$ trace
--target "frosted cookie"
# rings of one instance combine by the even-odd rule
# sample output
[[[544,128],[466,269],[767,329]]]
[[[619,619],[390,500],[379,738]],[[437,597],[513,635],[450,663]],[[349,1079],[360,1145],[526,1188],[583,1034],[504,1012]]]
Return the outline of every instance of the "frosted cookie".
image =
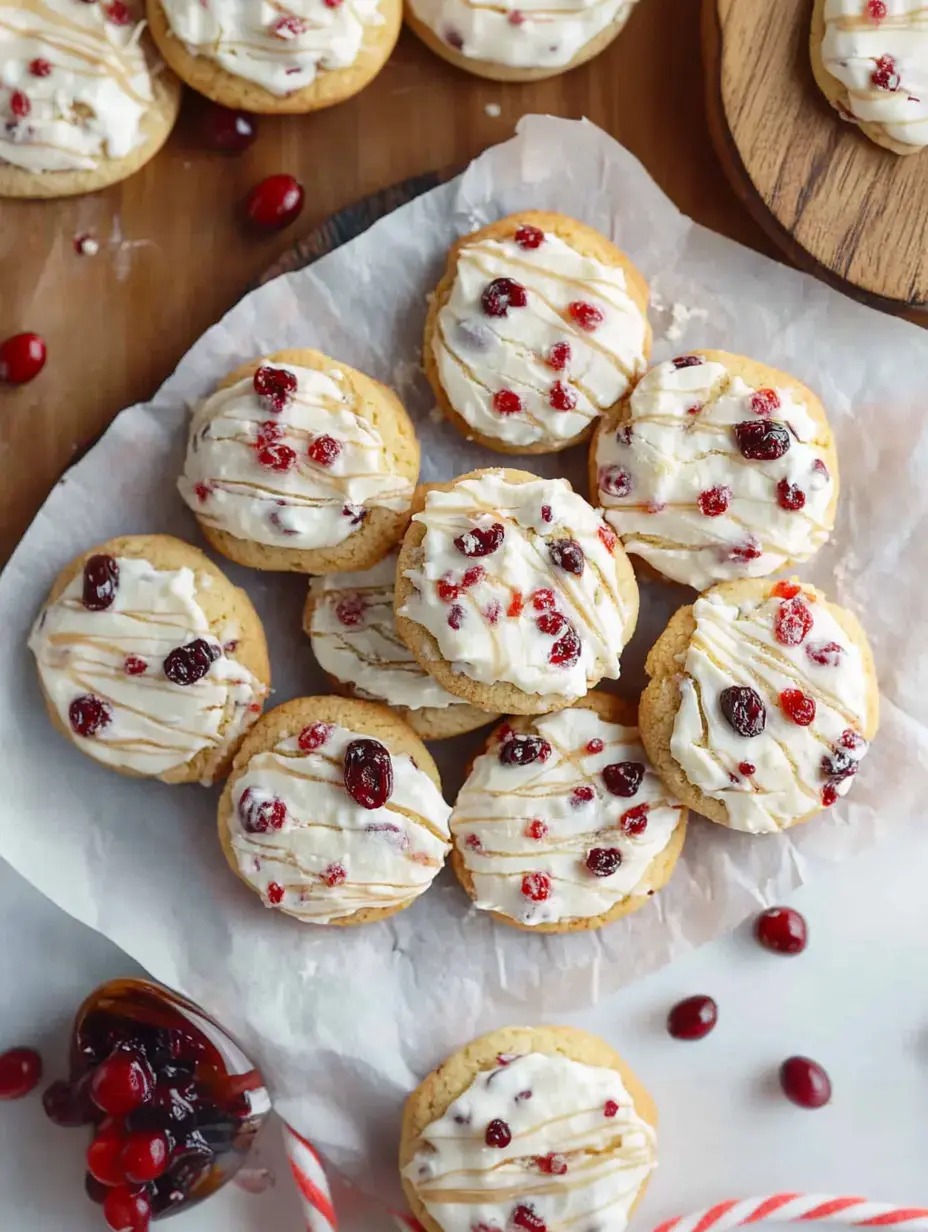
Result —
[[[565,216],[551,213],[528,212],[508,217],[458,241],[451,250],[447,271],[432,297],[426,323],[422,362],[440,407],[460,432],[499,452],[530,454],[558,451],[587,438],[597,417],[611,409],[645,370],[652,340],[647,317],[648,285],[626,256],[596,231]]]
[[[423,670],[397,632],[394,613],[394,585],[398,553],[392,553],[367,571],[332,574],[311,581],[304,614],[304,629],[310,639],[316,659],[334,689],[341,694],[383,702],[408,722],[422,739],[433,740],[462,734],[494,721],[497,716],[477,709],[449,692]]]
[[[160,61],[144,32],[142,4],[127,0],[87,3],[82,0],[0,0],[0,196],[50,198],[95,191],[130,176],[153,157],[169,135],[180,108],[181,85]]]
[[[423,510],[415,515],[404,540],[397,568],[395,605],[398,631],[421,665],[446,689],[482,709],[504,713],[541,713],[565,707],[605,677],[618,678],[621,652],[633,634],[638,612],[638,592],[631,566],[616,537],[599,516],[563,479],[541,479],[520,470],[479,470],[428,490]]]
[[[773,833],[805,821],[848,791],[878,727],[878,691],[871,651],[857,619],[811,586],[792,582],[743,581],[718,585],[676,613],[648,656],[646,668],[651,680],[640,701],[639,720],[643,742],[663,781],[683,802],[715,822],[749,833]]]
[[[859,127],[873,141],[899,154],[917,153],[928,144],[928,28],[923,0],[815,0],[811,36],[811,59],[815,78],[822,92],[841,116]]]
[[[497,7],[482,6],[467,0],[406,0],[406,23],[432,51],[457,67],[491,80],[518,82],[534,81],[556,76],[589,61],[605,49],[622,30],[637,0],[558,0],[553,4],[535,0],[506,0]]]
[[[685,840],[686,809],[666,790],[648,761],[639,737],[635,707],[611,695],[594,692],[572,706],[549,715],[507,721],[491,735],[485,751],[474,761],[451,814],[452,868],[477,907],[489,911],[505,922],[536,932],[564,932],[600,927],[639,908],[668,881]]]
[[[395,394],[372,379],[309,349],[280,352],[237,368],[193,412],[184,472],[177,485],[213,548],[239,563],[258,569],[318,573],[365,568],[382,558],[399,540],[407,524],[419,467],[419,447],[411,421]]]
[[[600,421],[590,453],[590,479],[594,502],[600,504],[627,549],[667,578],[702,590],[719,580],[762,576],[809,559],[827,540],[834,523],[838,492],[838,466],[832,434],[819,399],[796,379],[754,361],[719,351],[702,351],[657,365],[642,379],[618,412]]]
[[[250,600],[199,549],[166,535],[140,535],[112,539],[77,558],[60,573],[30,635],[29,646],[36,658],[40,682],[53,723],[85,754],[123,774],[157,778],[169,783],[212,782],[225,774],[247,729],[258,717],[271,681],[264,631]]]
[[[168,63],[189,86],[224,106],[260,113],[304,113],[334,105],[356,94],[376,77],[394,49],[402,23],[402,0],[288,0],[287,5],[251,5],[242,0],[146,0],[151,33]]]
[[[651,1098],[620,1056],[602,1039],[572,1027],[505,1027],[473,1041],[434,1070],[409,1097],[404,1111],[400,1151],[401,1180],[411,1211],[428,1232],[554,1232],[561,1230],[623,1232],[646,1188],[657,1161],[656,1138],[657,1113]]]
[[[448,814],[435,762],[412,729],[385,707],[369,702],[333,697],[311,697],[288,702],[265,715],[243,743],[219,804],[219,834],[229,866],[265,903],[305,923],[355,925],[383,918],[407,907],[427,889],[443,865],[449,846]]]

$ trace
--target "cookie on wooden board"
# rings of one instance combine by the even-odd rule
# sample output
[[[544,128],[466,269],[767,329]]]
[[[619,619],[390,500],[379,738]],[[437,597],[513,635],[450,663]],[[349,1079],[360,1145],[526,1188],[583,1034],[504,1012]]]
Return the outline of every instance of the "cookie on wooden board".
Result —
[[[166,535],[149,534],[114,538],[82,554],[61,571],[30,634],[29,645],[36,658],[41,687],[54,725],[84,753],[112,769],[131,776],[156,777],[168,783],[212,782],[224,775],[248,728],[257,718],[270,686],[270,670],[264,630],[250,600],[198,548]]]

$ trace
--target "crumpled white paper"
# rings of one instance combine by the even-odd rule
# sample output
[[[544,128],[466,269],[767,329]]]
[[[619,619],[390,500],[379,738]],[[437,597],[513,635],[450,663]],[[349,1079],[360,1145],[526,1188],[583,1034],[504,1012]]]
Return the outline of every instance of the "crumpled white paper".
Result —
[[[806,879],[813,866],[842,858],[921,813],[920,771],[928,765],[928,658],[922,651],[928,555],[928,334],[859,305],[815,281],[704,230],[680,214],[633,157],[599,129],[583,122],[525,117],[514,139],[483,154],[459,179],[398,210],[341,250],[250,294],[196,344],[152,401],[122,412],[99,444],[57,485],[0,579],[0,744],[4,765],[0,818],[0,854],[62,908],[107,935],[159,979],[200,1002],[240,1038],[271,1080],[279,1111],[367,1191],[400,1202],[394,1161],[402,1099],[428,1068],[478,1032],[500,1025],[558,1019],[711,938]],[[477,916],[448,872],[411,908],[383,923],[349,930],[306,927],[263,907],[226,867],[216,835],[216,791],[123,779],[83,757],[52,730],[42,705],[25,637],[56,572],[79,551],[119,533],[162,531],[199,542],[197,527],[174,489],[184,450],[187,405],[243,360],[282,348],[311,345],[397,387],[415,419],[423,442],[423,478],[440,479],[499,460],[429,414],[433,402],[417,364],[426,301],[454,238],[503,214],[530,206],[560,210],[599,228],[631,254],[657,293],[655,360],[705,345],[748,354],[794,373],[820,391],[837,434],[843,477],[836,534],[805,574],[860,615],[873,643],[883,694],[883,729],[846,803],[788,835],[751,838],[696,820],[671,885],[640,912],[597,933],[536,937]],[[326,687],[299,627],[306,580],[246,571],[221,561],[233,580],[247,588],[267,626],[277,702]],[[643,657],[673,610],[691,591],[647,582],[637,634],[624,659],[622,692],[641,689]],[[434,748],[452,799],[467,755],[483,740],[480,733]],[[527,460],[526,468],[548,475],[566,474],[585,493],[584,451]]]

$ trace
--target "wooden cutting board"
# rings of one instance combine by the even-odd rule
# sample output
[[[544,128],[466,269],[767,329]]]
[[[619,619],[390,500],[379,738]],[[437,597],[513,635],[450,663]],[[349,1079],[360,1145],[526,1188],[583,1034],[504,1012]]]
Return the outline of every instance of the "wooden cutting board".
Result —
[[[874,306],[922,318],[928,310],[928,151],[902,158],[874,144],[837,115],[818,90],[812,74],[809,51],[812,0],[703,0],[703,42],[710,131],[729,180],[757,220],[793,261]]]

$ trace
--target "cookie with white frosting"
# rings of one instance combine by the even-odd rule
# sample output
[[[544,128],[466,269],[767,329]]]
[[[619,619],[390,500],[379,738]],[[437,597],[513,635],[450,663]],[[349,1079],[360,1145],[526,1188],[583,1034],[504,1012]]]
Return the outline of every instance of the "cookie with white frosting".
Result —
[[[684,843],[687,811],[659,780],[640,742],[635,706],[612,695],[593,691],[571,707],[535,718],[513,718],[497,728],[473,763],[452,811],[453,870],[476,905],[509,924],[535,932],[566,932],[600,927],[641,907],[668,881]]]
[[[464,435],[502,453],[535,454],[560,451],[587,438],[599,417],[611,411],[645,371],[651,346],[647,283],[626,255],[596,231],[564,215],[531,210],[505,218],[459,240],[450,252],[447,270],[431,299],[425,330],[423,365],[441,410]]]
[[[607,521],[618,532],[626,549],[665,577],[702,590],[718,581],[763,576],[807,560],[826,542],[833,527],[838,497],[838,461],[825,411],[816,395],[793,377],[747,358],[712,350],[695,352],[660,364],[649,371],[617,411],[600,421],[590,452],[590,481],[594,502],[603,507]]]
[[[645,667],[651,679],[640,701],[639,720],[644,747],[664,782],[685,804],[721,825],[754,834],[774,833],[805,821],[847,794],[877,731],[879,716],[878,688],[871,650],[856,618],[810,585],[793,580],[773,582],[758,580],[719,584],[676,613],[650,653]]]
[[[142,0],[102,0],[99,4],[77,0],[0,0],[0,196],[50,198],[95,191],[130,176],[154,156],[167,138],[178,115],[182,85],[164,66],[144,30]]]
[[[406,0],[405,22],[432,51],[457,67],[490,80],[518,82],[535,81],[557,76],[594,58],[619,35],[638,0],[557,0],[553,3],[536,0],[506,0],[497,6],[481,6],[469,0]]]
[[[369,570],[331,574],[311,581],[304,612],[304,630],[310,640],[316,659],[335,691],[345,696],[352,696],[385,703],[426,740],[441,739],[463,734],[494,721],[498,716],[479,710],[445,689],[421,667],[397,632],[394,611],[394,588],[398,552],[393,552]]]
[[[271,682],[264,630],[250,601],[199,549],[164,534],[115,538],[81,555],[59,574],[28,638],[52,721],[86,756],[129,776],[156,777],[168,783],[211,783],[225,774],[246,732],[259,716]]]
[[[419,446],[410,418],[393,392],[370,378],[313,350],[282,351],[237,368],[193,411],[184,471],[177,486],[212,546],[228,557],[251,568],[320,574],[375,564],[399,541],[408,522],[419,466]]]
[[[285,4],[248,4],[241,0],[146,0],[151,32],[166,61],[188,86],[220,104],[257,113],[301,114],[334,105],[356,94],[378,76],[396,44],[402,21],[402,0],[290,0]]]
[[[622,650],[633,634],[638,615],[638,591],[632,567],[614,532],[565,479],[542,479],[523,471],[493,468],[473,472],[427,490],[422,511],[415,514],[403,542],[397,569],[395,600],[398,632],[422,666],[446,689],[483,710],[536,715],[565,707],[605,678],[618,679]]]
[[[917,153],[928,145],[928,27],[923,0],[815,0],[811,34],[811,61],[818,86],[843,119],[856,124],[870,140],[900,155]]]
[[[383,705],[338,697],[316,697],[293,700],[265,714],[243,743],[219,804],[219,834],[229,866],[267,905],[308,924],[355,925],[381,919],[411,905],[428,887],[441,869],[450,846],[448,822],[450,809],[443,799],[438,771],[429,753],[412,729]]]
[[[603,1039],[569,1026],[505,1027],[471,1042],[430,1073],[409,1097],[404,1111],[400,1151],[401,1182],[413,1213],[427,1232],[475,1232],[479,1229],[518,1232],[556,1232],[565,1229],[623,1232],[645,1191],[657,1161],[657,1113],[653,1101],[626,1063]]]

